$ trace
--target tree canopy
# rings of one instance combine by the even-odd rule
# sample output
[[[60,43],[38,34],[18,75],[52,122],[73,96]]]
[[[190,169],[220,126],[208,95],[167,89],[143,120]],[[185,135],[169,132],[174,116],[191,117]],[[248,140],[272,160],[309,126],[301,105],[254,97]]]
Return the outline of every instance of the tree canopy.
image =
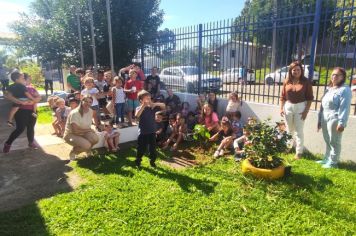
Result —
[[[72,63],[79,64],[80,52],[78,32],[78,27],[76,17],[79,12],[82,34],[84,60],[86,65],[93,65],[92,46],[90,31],[90,19],[87,1],[83,0],[35,0],[31,5],[30,14],[22,14],[21,19],[12,24],[11,28],[19,37],[16,46],[24,50],[27,55],[35,55],[44,60],[63,62],[67,64]],[[112,34],[114,58],[115,67],[117,68],[129,63],[139,48],[152,39],[156,33],[159,26],[162,22],[163,16],[163,11],[159,9],[160,0],[111,0],[111,14]],[[92,0],[96,50],[97,56],[97,63],[101,65],[109,65],[109,50],[106,8],[106,1]]]

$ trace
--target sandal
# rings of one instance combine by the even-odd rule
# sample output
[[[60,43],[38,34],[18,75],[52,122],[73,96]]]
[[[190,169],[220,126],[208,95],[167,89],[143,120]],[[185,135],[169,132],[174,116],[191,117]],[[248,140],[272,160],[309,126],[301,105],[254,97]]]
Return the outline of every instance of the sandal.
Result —
[[[15,126],[13,122],[9,121],[7,121],[7,125],[10,127],[14,127]]]

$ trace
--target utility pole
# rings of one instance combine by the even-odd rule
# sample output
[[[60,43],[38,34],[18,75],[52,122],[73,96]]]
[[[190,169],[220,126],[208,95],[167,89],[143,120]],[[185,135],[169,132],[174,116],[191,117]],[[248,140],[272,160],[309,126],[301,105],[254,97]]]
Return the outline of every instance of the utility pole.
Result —
[[[91,32],[92,42],[93,59],[93,64],[94,72],[98,71],[97,70],[96,54],[95,37],[94,28],[93,17],[92,4],[92,0],[89,0],[88,3],[89,7],[90,23]]]

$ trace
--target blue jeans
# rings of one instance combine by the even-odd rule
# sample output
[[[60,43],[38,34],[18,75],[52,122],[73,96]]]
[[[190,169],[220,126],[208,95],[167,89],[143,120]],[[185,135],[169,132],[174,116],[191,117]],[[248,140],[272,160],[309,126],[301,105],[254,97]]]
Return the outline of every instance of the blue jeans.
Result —
[[[125,103],[116,103],[115,105],[116,117],[115,122],[118,123],[119,123],[119,118],[121,118],[121,122],[124,122],[124,115],[125,107]]]

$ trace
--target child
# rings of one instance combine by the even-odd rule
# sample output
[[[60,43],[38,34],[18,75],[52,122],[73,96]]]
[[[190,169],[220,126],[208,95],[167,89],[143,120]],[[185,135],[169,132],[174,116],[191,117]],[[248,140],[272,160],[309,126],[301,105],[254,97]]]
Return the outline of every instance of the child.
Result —
[[[214,92],[210,92],[208,96],[208,103],[212,106],[213,110],[213,111],[217,113],[218,103],[218,99],[217,101],[216,94]]]
[[[156,158],[156,136],[155,115],[156,111],[157,113],[157,108],[164,110],[166,105],[163,103],[153,103],[151,99],[150,93],[144,90],[143,90],[138,93],[138,97],[140,104],[140,106],[136,108],[135,116],[136,116],[139,122],[138,127],[139,127],[138,132],[139,133],[138,138],[138,143],[136,161],[136,166],[140,169],[142,158],[148,145],[150,156],[150,165],[155,168],[156,166],[155,162]]]
[[[182,104],[182,108],[181,112],[182,116],[186,118],[187,117],[189,112],[190,106],[188,102],[183,102]]]
[[[120,134],[118,130],[113,128],[112,124],[109,123],[111,122],[108,122],[104,124],[104,131],[105,143],[108,151],[111,152],[117,152],[119,149],[120,151],[119,144],[119,140]]]
[[[176,123],[173,129],[173,131],[172,133],[164,144],[163,149],[167,148],[171,142],[174,142],[174,144],[171,149],[171,151],[173,151],[177,150],[178,146],[182,141],[186,139],[187,135],[187,126],[185,123],[185,119],[179,112],[176,116]]]
[[[277,139],[281,139],[287,132],[286,125],[284,121],[283,120],[279,122],[276,122],[276,126],[278,133],[276,134],[277,138]]]
[[[68,101],[68,104],[71,110],[73,110],[78,107],[79,103],[79,100],[78,100],[74,98],[70,98]]]
[[[115,87],[112,88],[113,96],[113,98],[112,98],[115,103],[115,110],[116,114],[115,123],[118,124],[119,124],[119,120],[122,125],[124,122],[124,118],[125,104],[125,100],[126,96],[124,92],[123,85],[123,79],[117,76],[115,78],[114,76],[114,81]]]
[[[202,109],[204,105],[207,101],[206,100],[206,96],[203,92],[203,94],[200,94],[198,97],[197,101],[196,114],[200,114]]]
[[[232,92],[229,96],[229,100],[226,109],[226,116],[231,120],[233,115],[239,110],[240,106],[240,101],[236,92]]]
[[[176,118],[174,114],[170,114],[169,116],[168,123],[165,134],[169,137],[173,132],[174,129],[176,125]]]
[[[214,141],[218,140],[221,142],[220,143],[217,150],[215,152],[213,156],[216,158],[224,155],[224,150],[230,148],[232,144],[235,137],[231,124],[228,118],[227,117],[223,117],[221,123],[221,127],[219,132],[212,136],[209,140],[210,141]]]
[[[203,107],[202,111],[200,116],[199,123],[203,124],[208,130],[211,134],[214,134],[218,132],[219,130],[219,120],[217,115],[213,110],[212,106],[209,104],[205,104]]]
[[[156,141],[158,145],[161,145],[163,142],[165,137],[164,126],[165,126],[163,120],[164,113],[161,111],[157,111],[155,115],[156,129]]]
[[[235,135],[237,139],[243,135],[243,125],[241,121],[241,112],[239,111],[237,111],[233,113],[231,124]]]
[[[16,71],[11,74],[11,80],[15,83],[9,87],[7,91],[11,93],[12,96],[25,103],[30,102],[34,100],[34,97],[31,95],[26,87],[26,84],[25,75],[17,71]],[[12,106],[11,110],[10,110],[7,123],[10,127],[14,127],[13,119],[21,104],[13,103]],[[36,117],[37,117],[36,112],[36,106],[34,106],[34,111],[32,115]]]
[[[187,116],[187,125],[188,133],[192,133],[194,129],[194,127],[197,123],[196,117],[194,113],[195,112],[190,111]]]
[[[81,96],[83,97],[87,95],[91,96],[93,100],[93,102],[91,108],[93,111],[93,118],[97,129],[100,131],[100,119],[99,104],[97,98],[99,91],[95,86],[94,83],[94,79],[91,77],[87,77],[84,81],[85,90],[84,88],[81,92]]]
[[[139,104],[138,97],[138,92],[142,90],[143,86],[142,81],[136,80],[137,76],[137,72],[132,69],[129,71],[129,75],[130,79],[125,83],[124,88],[124,92],[126,93],[127,97],[127,101],[128,121],[128,125],[130,126],[134,125],[132,123],[132,112],[137,108]]]
[[[71,110],[70,108],[65,106],[65,100],[61,98],[59,98],[56,102],[56,106],[57,108],[55,113],[56,117],[55,121],[52,124],[53,127],[55,131],[55,134],[59,137],[63,137],[64,132],[65,128],[66,121],[69,114]]]
[[[248,139],[250,134],[250,132],[246,129],[244,127],[243,131],[243,135],[240,137],[234,140],[233,145],[235,152],[234,158],[236,162],[238,162],[243,158],[245,157],[244,145],[245,146],[251,143],[250,142]]]

